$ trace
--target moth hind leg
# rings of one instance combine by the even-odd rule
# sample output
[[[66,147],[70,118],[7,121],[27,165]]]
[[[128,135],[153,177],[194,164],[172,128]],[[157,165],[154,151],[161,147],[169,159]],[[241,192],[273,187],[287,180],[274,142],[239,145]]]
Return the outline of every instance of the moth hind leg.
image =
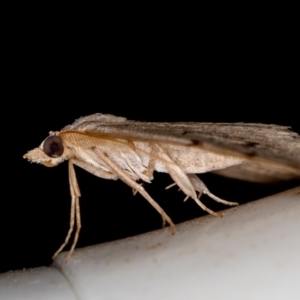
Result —
[[[173,175],[171,172],[171,176],[175,183],[167,187],[168,188],[169,188],[175,185],[178,185],[181,190],[186,194],[186,196],[184,200],[185,202],[190,196],[201,208],[201,209],[216,217],[220,217],[224,216],[220,213],[215,212],[204,205],[200,200],[200,198],[203,193],[206,194],[216,201],[227,205],[238,205],[238,203],[226,201],[212,194],[205,185],[196,175],[192,174],[184,174],[186,178],[186,183],[189,183],[189,189],[185,189],[188,187],[183,185],[182,186],[182,181],[178,180],[177,176],[172,176]],[[194,194],[198,191],[198,195]]]
[[[186,196],[184,200],[185,202],[189,197],[192,198],[201,208],[201,209],[216,217],[220,217],[223,215],[222,214],[214,212],[203,204],[199,199],[202,193],[203,192],[207,190],[200,189],[200,185],[193,184],[192,180],[189,177],[186,173],[178,167],[173,165],[169,166],[168,165],[169,173],[170,175],[175,182],[176,183],[166,187],[169,188],[174,185],[178,185],[179,188]],[[197,190],[199,193],[198,198],[197,195]],[[199,178],[200,184],[201,182]]]
[[[198,198],[199,200],[203,193],[208,195],[209,197],[217,202],[222,203],[229,206],[234,206],[239,204],[236,202],[231,202],[220,198],[211,193],[204,183],[200,180],[198,176],[194,174],[187,174],[191,182],[195,189],[199,194],[198,193]]]
[[[197,196],[197,191],[199,192],[201,197],[202,192],[209,192],[203,183],[204,189],[201,185],[202,183],[198,177],[194,175],[189,176],[189,174],[186,174],[182,168],[178,165],[172,161],[168,154],[161,148],[159,148],[160,154],[164,160],[166,168],[169,174],[179,188],[186,196],[185,201],[190,197],[205,211],[212,215],[221,218],[222,214],[214,212],[203,204]],[[171,185],[166,188],[172,187],[174,185]],[[198,181],[193,177],[195,176],[198,180]]]

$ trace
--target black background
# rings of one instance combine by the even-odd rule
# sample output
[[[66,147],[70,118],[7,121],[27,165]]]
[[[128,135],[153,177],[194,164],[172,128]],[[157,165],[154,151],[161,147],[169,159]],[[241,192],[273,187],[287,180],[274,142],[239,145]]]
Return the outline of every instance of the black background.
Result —
[[[67,163],[51,168],[29,163],[22,158],[23,154],[40,144],[50,130],[56,131],[73,122],[76,118],[97,112],[108,113],[134,120],[159,122],[163,121],[232,122],[249,122],[270,123],[291,126],[300,134],[299,110],[297,106],[299,101],[299,79],[293,74],[296,68],[294,59],[298,56],[293,39],[284,34],[252,35],[248,30],[242,34],[237,32],[228,34],[219,29],[215,31],[214,39],[203,30],[189,34],[175,30],[162,32],[146,28],[144,33],[137,29],[117,27],[110,31],[102,28],[91,33],[78,27],[68,31],[66,26],[60,30],[45,26],[41,28],[35,24],[17,28],[14,44],[9,50],[11,59],[4,85],[8,92],[2,113],[4,117],[2,141],[2,187],[0,228],[1,239],[0,272],[50,264],[52,255],[64,240],[69,226],[70,201]],[[140,195],[132,196],[132,190],[123,183],[96,178],[83,170],[75,168],[82,195],[81,200],[82,229],[77,247],[82,247],[150,231],[161,227],[161,217]],[[176,224],[205,214],[191,199],[183,203],[184,195],[176,189],[164,190],[172,181],[167,174],[155,174],[152,184],[145,184],[146,190],[165,210]],[[241,182],[203,173],[201,177],[212,192],[222,198],[243,203],[283,190],[290,185],[268,186]],[[226,208],[203,196],[203,202],[214,210]]]

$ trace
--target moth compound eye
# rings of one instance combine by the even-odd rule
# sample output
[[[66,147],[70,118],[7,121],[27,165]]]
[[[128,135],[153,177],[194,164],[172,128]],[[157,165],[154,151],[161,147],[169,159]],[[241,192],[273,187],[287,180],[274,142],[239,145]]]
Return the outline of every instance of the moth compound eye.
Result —
[[[55,157],[60,157],[63,153],[64,152],[64,148],[62,143],[62,139],[58,136],[54,136],[56,135],[52,136],[51,136],[46,139],[43,144],[43,149],[44,153],[50,157],[57,158]]]

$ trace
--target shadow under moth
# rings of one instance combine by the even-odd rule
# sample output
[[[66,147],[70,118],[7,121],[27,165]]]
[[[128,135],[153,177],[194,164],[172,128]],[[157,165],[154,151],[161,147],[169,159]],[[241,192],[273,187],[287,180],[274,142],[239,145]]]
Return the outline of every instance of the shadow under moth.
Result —
[[[174,234],[175,226],[171,219],[164,211],[137,181],[141,180],[150,183],[153,178],[154,171],[168,173],[179,188],[186,196],[185,200],[190,197],[204,210],[215,216],[222,215],[211,210],[201,202],[200,197],[204,193],[214,200],[229,205],[237,205],[237,203],[224,200],[212,194],[196,174],[210,172],[234,178],[256,182],[272,182],[300,178],[300,137],[297,133],[290,131],[288,127],[275,125],[243,123],[156,123],[132,121],[122,117],[98,113],[79,118],[72,124],[65,127],[60,132],[53,132],[37,147],[23,156],[29,160],[50,167],[57,165],[65,160],[69,161],[69,178],[71,197],[70,227],[64,242],[52,258],[57,256],[67,244],[76,223],[76,229],[74,239],[67,260],[71,257],[77,242],[81,226],[79,201],[80,193],[73,165],[79,166],[97,177],[115,180],[119,179],[128,185],[136,192],[140,193],[160,214],[163,220],[163,225],[169,224]]]

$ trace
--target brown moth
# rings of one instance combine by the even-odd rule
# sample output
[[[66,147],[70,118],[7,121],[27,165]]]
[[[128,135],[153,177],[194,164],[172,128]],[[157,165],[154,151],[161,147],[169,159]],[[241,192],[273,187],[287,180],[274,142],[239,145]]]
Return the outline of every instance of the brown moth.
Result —
[[[207,208],[200,200],[202,193],[206,194],[214,200],[229,205],[237,205],[237,203],[224,200],[212,194],[205,185],[195,174],[209,172],[240,179],[259,182],[268,182],[300,178],[300,138],[298,134],[290,131],[288,127],[274,125],[235,123],[231,124],[223,123],[155,123],[132,121],[122,117],[98,113],[77,119],[74,123],[65,127],[60,132],[53,132],[37,147],[23,156],[30,161],[43,164],[49,167],[55,166],[65,160],[69,160],[69,179],[71,195],[71,208],[70,227],[64,242],[52,258],[57,256],[67,244],[76,223],[76,232],[67,259],[72,255],[78,239],[81,226],[79,201],[80,193],[74,169],[74,164],[98,177],[115,180],[120,179],[145,198],[160,214],[163,220],[163,225],[168,222],[174,234],[175,225],[166,213],[136,181],[140,180],[151,182],[154,171],[169,173],[174,182],[186,196],[185,200],[190,197],[204,210],[215,216],[222,216]]]

